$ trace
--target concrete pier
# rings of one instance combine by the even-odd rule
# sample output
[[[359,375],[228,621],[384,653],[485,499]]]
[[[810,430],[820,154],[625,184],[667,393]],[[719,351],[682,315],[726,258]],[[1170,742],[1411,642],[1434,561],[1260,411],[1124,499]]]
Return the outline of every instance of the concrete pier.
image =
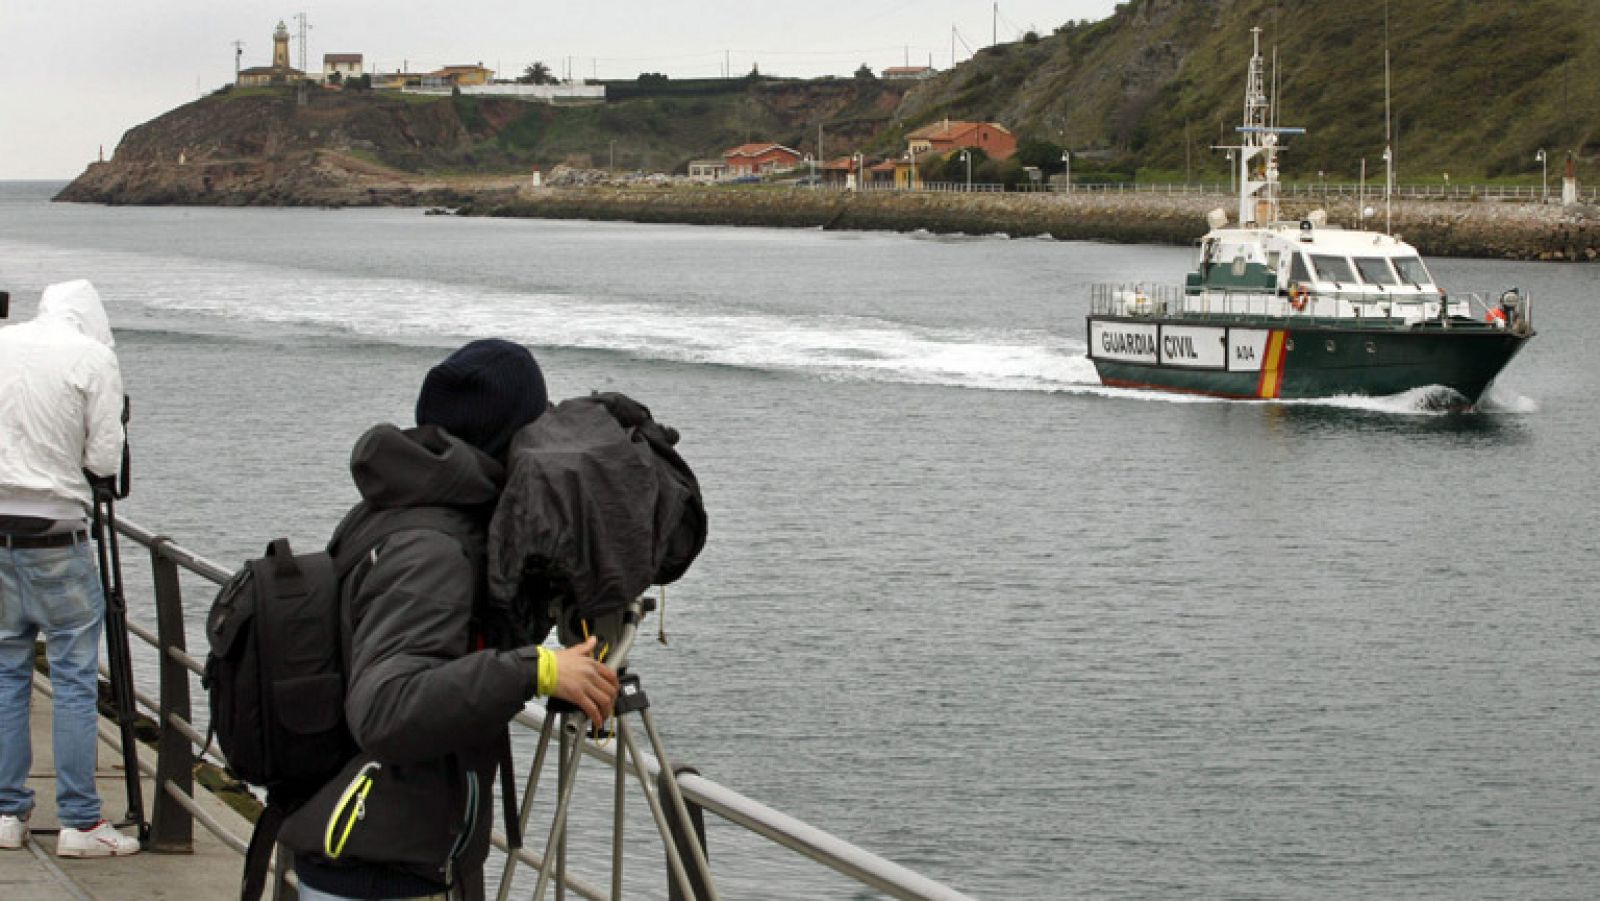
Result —
[[[36,807],[29,825],[35,832],[21,849],[0,850],[0,897],[8,901],[67,901],[137,899],[220,899],[238,896],[243,857],[196,822],[192,854],[158,854],[147,851],[129,857],[74,860],[55,857],[55,774],[51,742],[51,703],[43,676],[36,676],[30,720],[34,758],[28,784],[36,791]],[[96,780],[107,820],[120,821],[127,809],[126,786],[121,753],[110,741],[120,738],[113,725],[102,719]],[[241,842],[247,841],[252,825],[204,790],[197,790],[199,805]],[[153,781],[147,774],[143,780],[143,797],[147,819],[155,797]],[[141,767],[154,763],[154,749],[140,747]],[[130,826],[123,834],[134,834]]]

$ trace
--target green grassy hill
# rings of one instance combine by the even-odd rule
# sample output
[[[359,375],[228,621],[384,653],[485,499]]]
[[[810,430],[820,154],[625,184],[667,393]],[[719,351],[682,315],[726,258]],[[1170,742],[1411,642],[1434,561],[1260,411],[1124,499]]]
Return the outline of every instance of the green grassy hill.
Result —
[[[1384,147],[1385,0],[1129,0],[1104,22],[1068,24],[1053,35],[988,49],[915,91],[897,113],[910,126],[942,118],[992,118],[1009,126],[1023,138],[1063,146],[1150,176],[1226,178],[1225,160],[1210,146],[1230,142],[1241,115],[1251,26],[1263,28],[1263,52],[1275,53],[1279,124],[1305,126],[1308,134],[1292,140],[1283,159],[1286,178],[1357,178],[1361,157],[1377,172]],[[1438,181],[1447,170],[1455,179],[1539,178],[1535,152],[1546,147],[1555,178],[1569,149],[1583,157],[1583,174],[1595,174],[1593,159],[1600,147],[1600,5],[1590,0],[1394,0],[1387,4],[1393,116],[1400,179]]]

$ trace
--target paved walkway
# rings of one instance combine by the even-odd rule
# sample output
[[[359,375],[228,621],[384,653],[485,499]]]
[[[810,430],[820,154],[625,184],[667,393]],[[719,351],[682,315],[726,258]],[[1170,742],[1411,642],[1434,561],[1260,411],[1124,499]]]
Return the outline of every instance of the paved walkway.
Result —
[[[54,856],[56,819],[54,769],[51,747],[51,701],[36,682],[31,717],[33,766],[29,781],[36,793],[36,809],[29,825],[36,830],[53,830],[48,834],[36,834],[19,850],[0,850],[0,899],[7,901],[35,901],[149,899],[223,899],[237,897],[242,857],[196,822],[193,854],[158,854],[146,852],[129,857],[83,860],[61,859]],[[117,731],[102,719],[97,781],[107,819],[121,819],[126,811],[126,786],[120,752],[106,740]],[[204,790],[199,788],[199,805],[242,841],[249,839],[250,824]],[[148,818],[156,793],[152,779],[144,778],[142,795]],[[141,764],[154,764],[154,750],[141,747]]]

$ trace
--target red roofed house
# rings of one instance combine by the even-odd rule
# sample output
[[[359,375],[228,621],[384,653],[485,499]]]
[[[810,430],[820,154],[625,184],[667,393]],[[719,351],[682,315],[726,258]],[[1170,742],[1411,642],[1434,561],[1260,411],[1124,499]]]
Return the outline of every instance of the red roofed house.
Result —
[[[1016,136],[998,123],[952,121],[947,119],[915,130],[907,136],[909,151],[918,156],[928,153],[943,155],[969,147],[983,149],[990,160],[1003,160],[1013,155],[1017,148]]]
[[[759,175],[793,169],[801,162],[803,156],[799,152],[775,143],[748,143],[727,150],[722,154],[728,165],[727,176],[732,177]]]

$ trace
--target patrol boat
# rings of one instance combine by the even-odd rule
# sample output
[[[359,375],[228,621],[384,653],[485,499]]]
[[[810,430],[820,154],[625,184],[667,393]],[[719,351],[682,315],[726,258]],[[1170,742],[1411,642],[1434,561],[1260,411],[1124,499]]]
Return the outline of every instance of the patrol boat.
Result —
[[[1279,220],[1277,157],[1280,135],[1304,133],[1304,129],[1273,126],[1257,27],[1248,73],[1243,122],[1237,152],[1239,186],[1237,220],[1232,225],[1222,208],[1208,214],[1209,231],[1199,243],[1196,264],[1183,285],[1094,284],[1088,321],[1088,355],[1104,385],[1244,399],[1315,398],[1345,395],[1390,395],[1431,386],[1447,389],[1427,396],[1430,402],[1447,406],[1474,406],[1500,371],[1534,335],[1530,297],[1515,288],[1498,294],[1449,294],[1436,283],[1415,248],[1389,233],[1339,228],[1320,209],[1295,222]]]

